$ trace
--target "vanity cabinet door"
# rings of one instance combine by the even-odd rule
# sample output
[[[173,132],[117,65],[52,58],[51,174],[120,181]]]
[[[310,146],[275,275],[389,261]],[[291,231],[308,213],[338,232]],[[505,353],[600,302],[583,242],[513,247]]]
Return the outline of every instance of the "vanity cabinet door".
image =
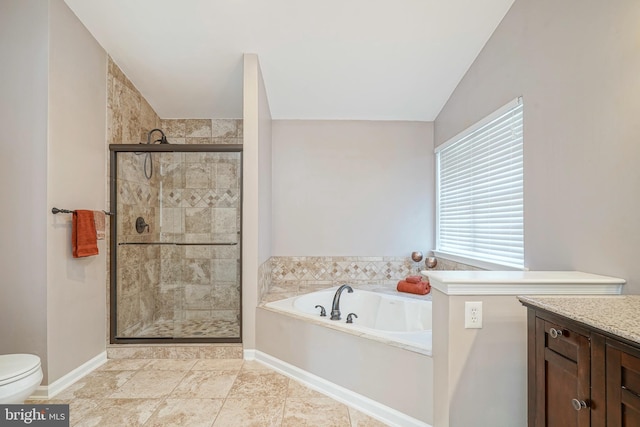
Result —
[[[607,415],[607,425],[625,427],[640,426],[640,351],[613,340],[607,340],[606,351]]]
[[[535,344],[536,406],[535,427],[590,427],[591,421],[590,380],[591,362],[589,338],[585,335],[579,334],[565,325],[536,317]]]

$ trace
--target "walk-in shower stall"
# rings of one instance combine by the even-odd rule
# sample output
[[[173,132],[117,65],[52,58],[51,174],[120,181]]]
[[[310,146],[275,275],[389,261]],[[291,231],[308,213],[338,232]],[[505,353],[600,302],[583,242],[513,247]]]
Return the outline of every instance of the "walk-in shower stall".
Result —
[[[241,343],[241,166],[242,146],[215,144],[189,145],[169,144],[111,145],[110,209],[117,214],[111,219],[110,244],[110,334],[112,343],[211,342]]]

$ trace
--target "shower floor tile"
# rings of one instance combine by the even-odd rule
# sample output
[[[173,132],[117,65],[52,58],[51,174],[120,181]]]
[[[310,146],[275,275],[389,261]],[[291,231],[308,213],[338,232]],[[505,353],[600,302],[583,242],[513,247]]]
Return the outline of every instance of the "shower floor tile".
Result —
[[[204,319],[202,320],[160,320],[145,328],[135,335],[135,337],[163,337],[208,338],[235,338],[240,336],[240,328],[237,322],[226,320],[212,320]]]

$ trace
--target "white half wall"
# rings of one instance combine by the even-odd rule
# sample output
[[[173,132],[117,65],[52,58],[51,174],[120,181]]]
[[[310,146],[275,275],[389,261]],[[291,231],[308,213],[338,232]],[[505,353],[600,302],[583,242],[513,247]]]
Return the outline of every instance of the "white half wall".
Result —
[[[434,191],[433,125],[429,122],[335,121],[277,120],[273,122],[273,256],[392,256],[409,255],[413,250],[429,251],[433,245]]]

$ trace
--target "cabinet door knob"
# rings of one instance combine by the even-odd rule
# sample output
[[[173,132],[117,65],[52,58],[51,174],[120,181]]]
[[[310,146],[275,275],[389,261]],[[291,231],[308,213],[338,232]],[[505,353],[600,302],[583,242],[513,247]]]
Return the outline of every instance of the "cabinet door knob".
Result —
[[[573,407],[576,411],[579,411],[588,407],[588,403],[583,400],[579,400],[574,398],[571,402]]]
[[[563,334],[562,330],[558,330],[554,328],[550,328],[549,333],[549,335],[553,338],[557,338],[558,336],[562,336]]]

